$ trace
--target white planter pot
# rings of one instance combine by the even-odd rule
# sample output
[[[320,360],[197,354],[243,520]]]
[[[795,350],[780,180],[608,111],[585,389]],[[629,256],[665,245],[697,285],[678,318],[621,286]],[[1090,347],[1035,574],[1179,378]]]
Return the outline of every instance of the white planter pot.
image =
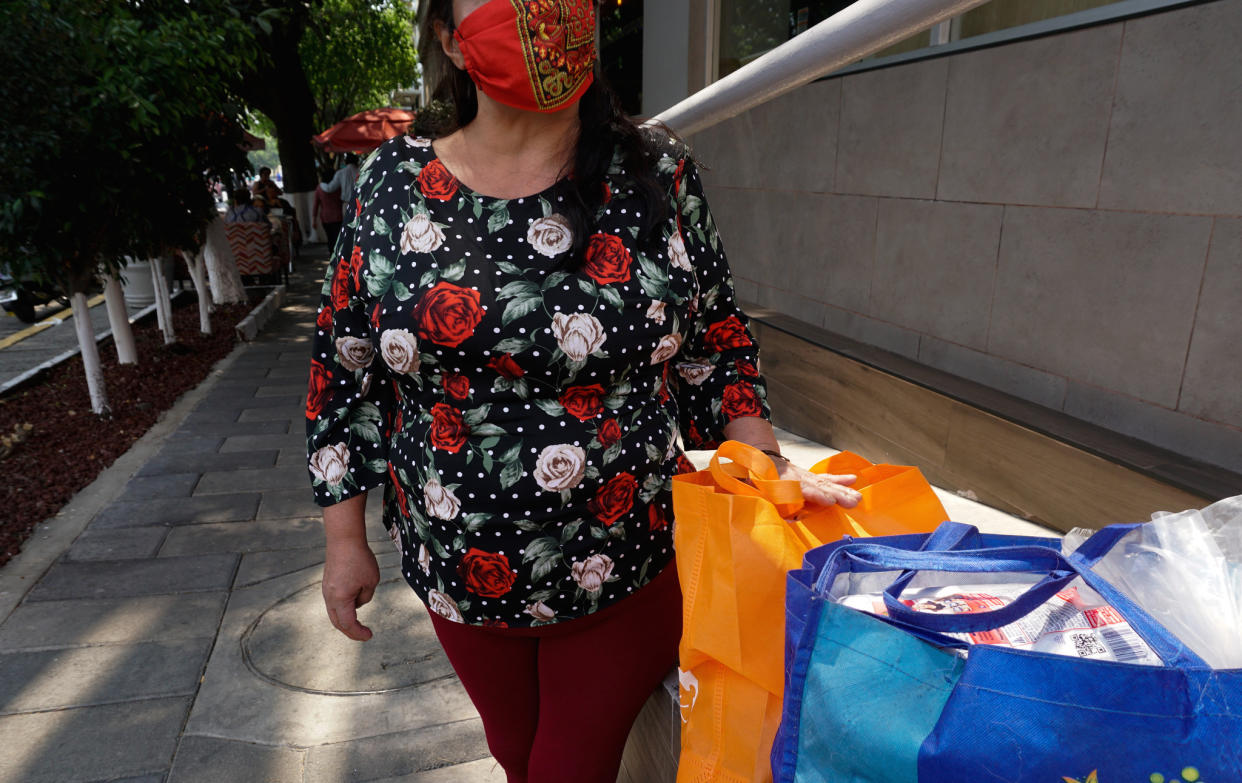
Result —
[[[136,312],[155,303],[155,296],[149,259],[138,260],[130,258],[122,272],[122,288],[126,305],[131,315]],[[170,257],[161,258],[165,279],[168,283],[171,294],[175,261]]]

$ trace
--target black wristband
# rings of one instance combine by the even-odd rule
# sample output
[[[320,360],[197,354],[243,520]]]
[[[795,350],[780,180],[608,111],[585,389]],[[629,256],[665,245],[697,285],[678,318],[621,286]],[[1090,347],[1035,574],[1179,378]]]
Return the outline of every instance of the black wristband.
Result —
[[[766,455],[775,460],[779,460],[788,463],[789,459],[783,456],[779,451],[767,449],[760,450]]]

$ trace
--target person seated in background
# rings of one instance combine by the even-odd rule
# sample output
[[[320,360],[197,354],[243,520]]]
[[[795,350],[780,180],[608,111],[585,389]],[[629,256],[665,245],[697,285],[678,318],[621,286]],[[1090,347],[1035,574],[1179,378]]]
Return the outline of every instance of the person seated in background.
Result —
[[[250,222],[261,222],[265,220],[263,212],[253,204],[250,193],[243,188],[234,191],[232,195],[233,204],[226,213],[225,223]]]
[[[259,178],[252,186],[251,190],[255,196],[264,198],[267,203],[271,204],[283,193],[282,189],[274,182],[270,179],[271,169],[265,166],[260,168],[259,173]]]
[[[315,191],[313,211],[313,223],[322,225],[329,248],[334,248],[341,229],[343,219],[342,204],[341,198],[335,193],[325,191],[323,187],[333,179],[333,174],[325,169],[321,171],[321,183]]]

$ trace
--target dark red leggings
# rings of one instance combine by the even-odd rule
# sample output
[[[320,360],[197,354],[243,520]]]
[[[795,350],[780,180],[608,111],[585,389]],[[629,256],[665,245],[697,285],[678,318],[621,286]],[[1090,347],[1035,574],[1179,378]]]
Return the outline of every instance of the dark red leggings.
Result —
[[[511,783],[615,783],[628,734],[643,704],[675,664],[681,628],[681,596],[675,568],[671,563],[657,578],[634,595],[586,618],[529,629],[497,629],[457,624],[432,613],[433,625],[452,665],[481,716],[489,747]]]

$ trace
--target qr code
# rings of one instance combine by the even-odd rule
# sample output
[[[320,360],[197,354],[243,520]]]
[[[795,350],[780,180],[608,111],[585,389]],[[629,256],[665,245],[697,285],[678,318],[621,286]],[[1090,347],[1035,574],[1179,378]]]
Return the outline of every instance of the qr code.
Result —
[[[1081,657],[1088,657],[1099,655],[1107,654],[1108,650],[1093,634],[1083,633],[1070,634],[1076,650],[1077,655]]]

